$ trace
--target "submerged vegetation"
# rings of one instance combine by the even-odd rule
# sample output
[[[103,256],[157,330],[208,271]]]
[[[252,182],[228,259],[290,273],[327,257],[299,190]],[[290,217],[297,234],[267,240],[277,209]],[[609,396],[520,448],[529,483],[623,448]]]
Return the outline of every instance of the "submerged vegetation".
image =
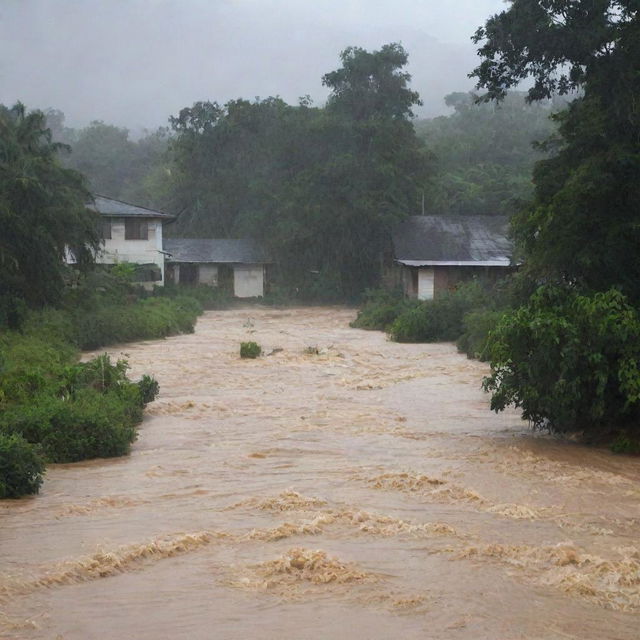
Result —
[[[261,346],[254,341],[249,341],[247,342],[242,342],[240,346],[240,357],[244,359],[254,359],[258,357],[262,354],[262,350]]]

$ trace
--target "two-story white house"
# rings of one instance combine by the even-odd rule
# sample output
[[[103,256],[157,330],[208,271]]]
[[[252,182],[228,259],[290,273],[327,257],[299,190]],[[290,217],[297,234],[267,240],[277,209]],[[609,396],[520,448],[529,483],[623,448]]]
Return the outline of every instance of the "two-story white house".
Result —
[[[93,203],[87,206],[101,215],[101,233],[103,244],[96,258],[96,262],[104,264],[131,263],[137,265],[136,269],[135,280],[148,285],[164,285],[165,277],[165,258],[163,250],[163,237],[162,230],[163,224],[173,221],[175,217],[165,213],[102,196],[96,195]]]

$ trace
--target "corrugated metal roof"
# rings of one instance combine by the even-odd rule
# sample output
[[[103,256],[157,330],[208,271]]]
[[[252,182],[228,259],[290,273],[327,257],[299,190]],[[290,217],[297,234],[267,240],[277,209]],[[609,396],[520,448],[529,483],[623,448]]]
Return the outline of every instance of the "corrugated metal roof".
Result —
[[[151,218],[174,219],[175,216],[151,209],[135,205],[114,199],[99,195],[94,195],[94,202],[87,205],[89,209],[93,210],[104,216],[113,217],[140,217]]]
[[[506,216],[412,216],[398,225],[395,229],[393,235],[394,256],[397,261],[412,266],[440,265],[483,266],[510,266],[514,246],[508,236],[509,224]]]
[[[254,239],[202,239],[164,238],[164,251],[170,254],[167,262],[182,263],[233,263],[256,264],[270,262],[263,248]]]

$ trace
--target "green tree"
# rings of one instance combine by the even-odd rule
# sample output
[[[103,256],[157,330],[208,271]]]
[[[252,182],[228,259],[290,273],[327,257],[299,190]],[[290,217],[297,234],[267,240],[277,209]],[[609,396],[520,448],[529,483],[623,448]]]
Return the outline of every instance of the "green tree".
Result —
[[[408,58],[401,46],[393,44],[371,53],[359,48],[349,48],[342,54],[343,68],[325,75],[323,81],[332,90],[326,108],[314,108],[306,97],[293,107],[276,98],[255,101],[237,100],[222,106],[215,103],[197,103],[170,120],[176,135],[171,147],[176,164],[172,173],[173,210],[183,211],[175,230],[184,235],[235,237],[247,235],[263,239],[279,266],[282,283],[310,294],[338,298],[355,294],[376,283],[380,273],[379,260],[393,224],[417,209],[417,187],[429,170],[429,156],[417,138],[410,117],[419,96],[408,88],[409,76],[401,70]]]
[[[113,197],[120,197],[124,186],[130,179],[131,168],[134,164],[135,144],[129,140],[129,133],[127,129],[121,128],[99,121],[92,121],[90,125],[77,132],[75,141],[72,145],[70,154],[65,160],[66,165],[86,175],[92,192]]]
[[[39,111],[27,112],[24,106],[19,103],[11,108],[0,106],[0,233],[0,321],[16,325],[21,301],[31,306],[38,306],[59,301],[64,282],[64,265],[65,251],[71,247],[81,268],[93,263],[93,252],[99,245],[96,215],[84,206],[91,199],[81,175],[74,171],[62,168],[56,157],[61,145],[52,142],[50,132],[46,127],[44,114]]]
[[[637,105],[640,92],[640,23],[638,3],[633,0],[513,0],[509,9],[493,17],[476,33],[475,40],[483,43],[478,52],[485,59],[474,72],[488,99],[504,97],[506,90],[529,76],[535,81],[528,93],[529,100],[548,99],[555,91],[563,94],[580,90],[567,109],[557,116],[561,134],[546,145],[553,156],[537,164],[534,176],[536,186],[534,201],[513,221],[517,238],[525,251],[528,267],[535,278],[553,278],[601,291],[616,285],[636,302],[640,301],[640,263],[637,259],[637,248],[640,244],[640,110]]]
[[[523,409],[523,418],[529,420],[537,428],[546,428],[559,432],[583,432],[590,438],[596,440],[608,437],[619,430],[640,435],[640,318],[621,293],[613,290],[588,296],[578,294],[574,288],[541,287],[527,304],[510,314],[495,331],[490,342],[492,374],[485,382],[485,388],[494,392],[491,403],[492,409],[501,410],[512,404]]]
[[[560,431],[585,428],[594,437],[632,428],[638,438],[638,390],[640,378],[637,367],[640,336],[635,308],[640,301],[640,263],[636,257],[640,239],[640,73],[640,8],[636,0],[511,0],[509,9],[491,18],[475,35],[483,61],[474,72],[488,99],[503,99],[506,90],[529,76],[534,82],[527,95],[531,101],[549,98],[554,92],[575,94],[568,108],[556,116],[560,134],[545,144],[552,156],[536,164],[534,199],[513,220],[515,234],[524,256],[526,275],[533,284],[547,283],[525,306],[505,316],[490,342],[492,374],[486,385],[494,391],[493,406],[499,410],[512,401],[537,425]]]
[[[413,117],[413,107],[422,104],[418,93],[409,89],[410,75],[403,70],[408,61],[408,54],[399,43],[391,43],[383,46],[379,51],[369,52],[359,47],[349,47],[340,54],[342,67],[323,76],[323,84],[331,89],[328,105],[329,109],[345,114],[354,121],[361,122],[369,120],[394,120],[405,121]]]

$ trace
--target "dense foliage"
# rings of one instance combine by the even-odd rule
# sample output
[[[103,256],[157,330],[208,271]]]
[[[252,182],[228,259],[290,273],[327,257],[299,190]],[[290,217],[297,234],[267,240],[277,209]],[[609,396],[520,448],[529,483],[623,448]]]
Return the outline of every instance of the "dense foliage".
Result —
[[[529,100],[547,99],[555,92],[581,91],[566,110],[557,115],[560,136],[546,144],[551,157],[536,164],[534,177],[536,186],[533,202],[514,219],[514,230],[525,259],[525,274],[533,283],[556,283],[561,294],[556,295],[553,288],[537,293],[529,303],[505,318],[491,347],[493,374],[488,385],[494,392],[494,408],[501,409],[510,401],[520,404],[535,424],[560,431],[580,429],[592,434],[627,429],[636,417],[638,375],[632,360],[638,358],[638,339],[634,306],[640,302],[640,263],[636,258],[640,239],[640,74],[640,7],[632,0],[573,1],[512,0],[508,9],[493,17],[475,34],[483,61],[474,72],[489,98],[503,98],[505,91],[527,77],[534,78]],[[566,392],[560,398],[552,383]]]
[[[556,128],[550,117],[565,102],[556,97],[541,104],[529,104],[522,92],[510,92],[500,104],[480,102],[474,93],[454,93],[445,97],[446,104],[455,109],[453,114],[420,121],[416,125],[416,130],[436,159],[434,174],[425,186],[425,212],[432,214],[512,215],[520,203],[530,199],[533,190],[532,171],[535,162],[545,157],[542,149],[536,144],[549,138]]]
[[[74,287],[67,290],[57,307],[28,311],[19,331],[0,330],[0,486],[15,487],[6,489],[6,497],[37,491],[42,476],[35,472],[41,457],[50,462],[71,462],[88,458],[116,456],[126,454],[136,435],[136,425],[140,422],[144,405],[154,399],[159,390],[157,381],[146,375],[136,384],[127,379],[127,362],[112,363],[105,354],[86,363],[77,363],[78,348],[93,348],[114,342],[161,337],[172,334],[191,331],[201,308],[197,300],[182,296],[157,298],[136,290],[121,276],[99,270],[78,278]],[[3,462],[2,456],[6,450],[9,458]]]
[[[391,324],[388,328],[391,339],[400,342],[425,342],[454,341],[458,339],[464,330],[463,320],[465,315],[471,311],[486,306],[488,302],[488,293],[476,280],[461,285],[454,291],[444,293],[432,300],[426,300],[411,306],[400,314]]]
[[[510,297],[501,283],[490,283],[474,280],[461,284],[454,290],[445,293],[432,300],[421,301],[405,297],[401,291],[383,289],[367,291],[364,297],[364,302],[351,326],[356,328],[385,330],[392,340],[400,342],[426,342],[457,341],[459,350],[475,358],[484,358],[489,333],[501,319]]]
[[[8,334],[2,342],[2,353],[5,368],[0,379],[0,396],[3,400],[0,418],[0,433],[7,435],[18,435],[29,443],[37,446],[47,461],[54,462],[70,462],[89,458],[118,456],[128,452],[130,444],[136,437],[135,425],[142,420],[142,411],[145,401],[153,400],[154,394],[149,392],[149,380],[145,381],[145,398],[137,384],[130,382],[126,376],[127,364],[122,360],[113,365],[105,354],[87,363],[75,363],[71,361],[42,363],[37,351],[43,347],[41,338],[12,336]],[[16,360],[16,344],[22,359],[26,353],[27,359]]]
[[[395,319],[404,312],[420,304],[418,301],[407,298],[401,289],[383,289],[366,290],[363,296],[362,305],[355,320],[350,323],[351,327],[372,330],[386,330]]]
[[[640,316],[619,291],[610,291],[589,296],[577,294],[574,290],[543,286],[527,304],[508,315],[494,332],[489,346],[493,373],[485,382],[485,387],[493,391],[492,408],[500,410],[511,404],[523,408],[523,417],[537,427],[543,427],[562,432],[580,431],[592,438],[607,436],[613,431],[628,430],[640,435]]]
[[[38,111],[28,113],[22,104],[18,104],[11,108],[0,106],[0,235],[0,324],[19,325],[22,305],[39,306],[58,302],[63,289],[65,272],[64,259],[67,247],[71,247],[81,269],[93,262],[93,251],[98,245],[96,214],[85,208],[91,197],[80,174],[61,167],[57,158],[58,144],[52,143],[50,132],[46,127],[44,115]]]

